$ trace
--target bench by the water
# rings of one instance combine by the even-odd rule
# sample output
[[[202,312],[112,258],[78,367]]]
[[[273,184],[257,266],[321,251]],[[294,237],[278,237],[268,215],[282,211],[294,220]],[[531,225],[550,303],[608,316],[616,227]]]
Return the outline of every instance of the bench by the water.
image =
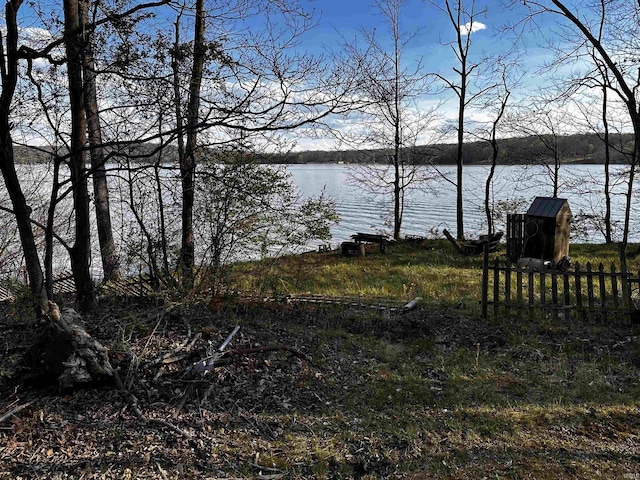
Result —
[[[374,234],[358,232],[350,237],[354,240],[351,242],[342,242],[342,254],[348,256],[364,256],[364,244],[369,243],[374,243],[379,244],[381,253],[386,253],[387,246],[390,242],[389,236],[384,235]]]

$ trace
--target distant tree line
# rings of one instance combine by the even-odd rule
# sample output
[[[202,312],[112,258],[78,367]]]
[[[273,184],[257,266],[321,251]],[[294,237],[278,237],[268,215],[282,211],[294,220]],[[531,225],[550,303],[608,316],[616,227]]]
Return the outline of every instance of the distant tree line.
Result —
[[[389,151],[382,149],[371,150],[326,150],[291,152],[284,154],[264,155],[261,160],[265,163],[285,163],[289,164],[322,163],[387,163]],[[605,146],[600,136],[594,133],[576,134],[558,137],[559,150],[564,153],[563,162],[579,164],[603,164],[605,160]],[[548,154],[548,148],[538,136],[499,139],[498,165],[518,165],[544,163],[544,159]],[[426,146],[417,146],[410,148],[415,163],[427,165],[454,165],[456,161],[457,144],[438,144]],[[477,141],[464,144],[463,155],[465,165],[485,165],[491,163],[492,147],[488,142]],[[612,136],[611,143],[626,145],[633,145],[633,134],[617,134]],[[627,159],[621,152],[611,152],[611,160],[612,164],[625,164]]]

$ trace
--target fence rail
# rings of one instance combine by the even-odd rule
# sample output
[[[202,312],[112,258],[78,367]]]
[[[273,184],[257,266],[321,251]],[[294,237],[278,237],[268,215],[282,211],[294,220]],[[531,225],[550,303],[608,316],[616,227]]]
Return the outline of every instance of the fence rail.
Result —
[[[541,311],[551,314],[555,318],[564,317],[578,318],[604,322],[622,318],[628,322],[638,311],[633,300],[638,297],[640,289],[640,271],[635,274],[627,272],[623,262],[619,271],[614,264],[607,268],[602,264],[594,265],[588,263],[584,266],[576,263],[572,270],[568,271],[534,269],[532,265],[519,265],[496,258],[492,263],[489,259],[489,253],[485,251],[483,269],[482,294],[481,304],[483,317],[488,318],[490,308],[494,316],[526,313],[531,316]]]
[[[109,282],[99,288],[118,296],[139,297],[147,296],[153,292],[153,287],[149,275],[145,274]],[[53,279],[53,296],[75,294],[76,290],[72,272],[64,271],[56,275]],[[0,285],[0,303],[5,302],[14,301],[18,294],[10,283],[5,285]],[[27,285],[25,280],[24,285]]]

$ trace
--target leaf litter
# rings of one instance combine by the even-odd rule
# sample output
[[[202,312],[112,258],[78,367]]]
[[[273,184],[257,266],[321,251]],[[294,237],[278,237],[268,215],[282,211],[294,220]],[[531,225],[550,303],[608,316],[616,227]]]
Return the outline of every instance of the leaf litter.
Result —
[[[489,322],[454,311],[422,307],[409,312],[374,312],[355,307],[281,304],[241,301],[209,307],[205,304],[171,305],[142,301],[104,302],[86,321],[88,332],[110,349],[110,359],[136,405],[111,383],[61,393],[55,385],[28,384],[19,360],[33,337],[33,327],[4,315],[0,325],[4,346],[0,374],[0,479],[37,478],[76,479],[368,478],[606,478],[640,478],[639,342],[637,327],[625,325],[601,326],[575,322],[555,326],[543,321],[505,319]]]

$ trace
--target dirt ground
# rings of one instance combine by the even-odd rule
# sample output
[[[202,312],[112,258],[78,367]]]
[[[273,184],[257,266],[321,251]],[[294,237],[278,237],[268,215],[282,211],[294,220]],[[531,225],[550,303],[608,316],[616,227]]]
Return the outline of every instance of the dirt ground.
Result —
[[[640,478],[640,413],[637,402],[640,363],[637,330],[631,326],[595,330],[587,326],[485,321],[456,312],[420,307],[410,312],[373,311],[368,309],[238,301],[232,304],[168,304],[158,301],[109,300],[85,319],[88,333],[109,348],[111,361],[132,398],[109,383],[63,392],[20,364],[37,333],[39,326],[17,319],[12,307],[4,304],[0,320],[0,479],[321,478],[523,478],[526,471],[530,478]],[[605,373],[600,393],[578,393],[578,374],[586,363]],[[241,327],[218,360],[202,372],[193,365],[212,357],[237,324]],[[576,395],[554,406],[545,383]],[[549,352],[560,352],[567,378],[557,378]],[[537,363],[544,380],[528,380],[523,365]],[[512,451],[514,439],[529,447]],[[613,391],[620,400],[602,403]]]

